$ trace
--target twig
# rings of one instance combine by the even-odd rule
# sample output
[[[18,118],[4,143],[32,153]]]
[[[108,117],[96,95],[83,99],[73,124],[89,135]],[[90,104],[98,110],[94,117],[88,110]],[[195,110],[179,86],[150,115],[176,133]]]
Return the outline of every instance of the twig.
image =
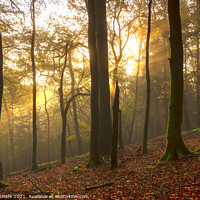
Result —
[[[86,187],[85,190],[85,191],[95,189],[102,187],[109,186],[114,184],[114,182],[110,182],[106,183],[94,186],[90,187]]]
[[[41,193],[46,193],[44,192],[35,184],[28,178],[26,177],[28,181],[32,183],[32,185],[36,187]]]

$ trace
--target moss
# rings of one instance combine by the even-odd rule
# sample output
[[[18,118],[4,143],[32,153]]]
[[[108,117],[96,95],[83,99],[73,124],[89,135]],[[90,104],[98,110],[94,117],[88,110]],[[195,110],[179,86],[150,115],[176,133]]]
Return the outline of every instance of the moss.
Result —
[[[0,181],[0,188],[2,188],[10,186],[10,184],[5,184],[5,183]]]
[[[91,160],[87,163],[86,168],[94,167],[95,165],[99,165],[103,163],[104,161],[102,157],[100,156],[98,156],[98,157],[94,159],[89,159]]]
[[[194,151],[195,152],[200,152],[200,147]]]
[[[191,131],[193,133],[200,133],[200,128],[198,128]]]
[[[163,164],[163,162],[162,161],[158,161],[157,163],[156,161],[156,166],[164,165]]]

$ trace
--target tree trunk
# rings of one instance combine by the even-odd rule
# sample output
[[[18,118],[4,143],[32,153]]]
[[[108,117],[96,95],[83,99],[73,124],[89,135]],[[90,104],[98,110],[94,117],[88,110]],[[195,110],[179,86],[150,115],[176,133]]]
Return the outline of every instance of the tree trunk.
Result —
[[[65,164],[66,161],[65,160],[66,143],[66,139],[65,141],[66,137],[66,116],[63,112],[62,115],[62,129],[61,144],[61,164]]]
[[[0,180],[4,179],[3,178],[3,169],[1,161],[0,162]]]
[[[47,80],[46,83],[44,87],[44,91],[45,105],[45,110],[47,118],[47,135],[48,133],[47,140],[47,162],[50,162],[50,144],[49,146],[50,142],[50,120],[49,113],[47,107],[47,101],[46,92],[46,88]]]
[[[88,27],[88,42],[90,59],[90,63],[91,81],[91,124],[90,145],[90,160],[87,165],[87,167],[92,167],[95,165],[101,164],[102,163],[102,159],[99,153],[99,144],[98,140],[99,132],[99,77],[97,59],[96,43],[95,32],[95,26],[96,28],[95,21],[95,1],[93,0],[88,0],[88,16],[89,20]]]
[[[111,161],[111,168],[114,169],[117,167],[117,148],[118,140],[119,124],[119,91],[118,82],[116,82],[115,96],[114,98],[113,115],[113,127],[112,140],[112,144]]]
[[[197,36],[197,127],[200,127],[200,65],[199,52],[200,54],[199,47],[199,33],[200,31],[198,31]],[[200,4],[199,0],[197,0],[197,5],[198,21],[198,25],[200,28]]]
[[[151,24],[151,10],[152,0],[150,0],[148,6],[149,10],[148,21],[148,30],[147,34],[146,51],[146,74],[147,90],[146,106],[145,117],[144,131],[143,142],[143,154],[146,154],[147,152],[147,146],[148,130],[149,119],[150,105],[150,83],[149,66],[149,42],[150,38]]]
[[[170,97],[169,114],[167,134],[167,144],[165,152],[161,159],[162,160],[169,160],[175,158],[181,158],[184,154],[188,154],[190,153],[186,147],[183,141],[181,133],[182,118],[183,112],[183,47],[182,40],[181,23],[179,7],[179,0],[168,0],[168,8],[170,28],[170,36],[171,56],[170,60],[171,78],[171,86]]]
[[[82,145],[79,129],[79,127],[77,113],[76,100],[74,99],[72,103],[73,107],[74,122],[75,126],[75,132],[78,145],[78,152],[80,156],[82,153]],[[75,82],[74,73],[72,69],[72,62],[71,57],[72,52],[70,50],[69,55],[69,65],[68,65],[71,77],[71,89],[72,97],[75,93],[75,88],[74,90],[75,84]]]
[[[66,115],[64,107],[64,103],[63,90],[63,83],[64,73],[66,68],[67,62],[67,50],[68,46],[66,43],[66,52],[64,64],[61,74],[60,83],[59,93],[60,95],[60,105],[62,120],[62,126],[61,143],[61,164],[65,164],[65,156],[66,146],[65,148],[66,140],[65,142],[66,134]]]
[[[2,40],[2,36],[0,31],[0,120],[1,118],[1,111],[2,105],[3,91],[3,53]]]
[[[12,171],[15,171],[16,167],[15,151],[14,144],[13,134],[13,130],[11,120],[9,111],[7,105],[6,100],[7,99],[3,98],[5,108],[7,116],[8,123],[8,127],[10,139],[11,152],[12,158]]]
[[[137,68],[136,83],[135,99],[134,105],[134,109],[132,117],[131,125],[129,133],[129,138],[128,142],[131,143],[133,132],[134,125],[136,116],[137,109],[138,95],[138,87],[139,77],[140,65],[140,61],[142,46],[142,42],[143,38],[141,37],[139,48],[139,52],[137,64]]]
[[[95,0],[96,6],[96,34],[97,52],[97,56],[99,80],[99,101],[100,99],[99,106],[99,135],[100,153],[104,155],[109,153],[111,152],[112,134],[111,118],[110,109],[110,93],[109,84],[108,63],[108,54],[107,33],[106,11],[106,4],[105,0]]]
[[[36,170],[38,168],[37,163],[37,159],[36,161],[37,155],[37,135],[36,114],[36,76],[35,59],[34,51],[35,47],[35,36],[36,32],[35,23],[35,0],[33,0],[32,3],[32,20],[33,26],[31,42],[31,58],[32,64],[33,82],[33,146],[32,163],[32,170]]]
[[[75,155],[72,149],[71,142],[71,140],[69,140],[68,142],[69,150],[72,158],[74,155]],[[71,133],[70,126],[67,121],[67,128],[69,136],[71,136]]]
[[[119,110],[119,140],[118,138],[119,146],[122,150],[123,149],[122,136],[122,110]]]
[[[29,166],[31,170],[32,163],[31,159],[32,161],[31,156],[32,158],[31,151],[31,113],[29,110],[29,117],[28,124],[29,122],[28,127],[28,141],[29,147],[28,147],[29,161]]]

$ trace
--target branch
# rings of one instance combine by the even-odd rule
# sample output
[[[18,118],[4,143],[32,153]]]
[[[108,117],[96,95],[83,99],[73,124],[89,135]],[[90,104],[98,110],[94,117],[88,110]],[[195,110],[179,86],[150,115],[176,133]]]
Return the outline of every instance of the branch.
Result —
[[[102,187],[109,186],[114,184],[114,182],[110,182],[106,183],[94,186],[90,187],[86,187],[85,190],[85,191],[95,189]]]

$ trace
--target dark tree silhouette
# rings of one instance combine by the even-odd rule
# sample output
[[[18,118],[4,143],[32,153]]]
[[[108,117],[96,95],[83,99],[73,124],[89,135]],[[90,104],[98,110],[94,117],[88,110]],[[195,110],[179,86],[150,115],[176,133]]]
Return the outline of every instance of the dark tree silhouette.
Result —
[[[91,82],[91,124],[90,145],[90,160],[88,164],[87,163],[87,167],[92,167],[101,163],[102,159],[99,153],[98,141],[99,127],[99,95],[98,97],[99,91],[99,82],[98,73],[97,56],[96,47],[95,26],[95,1],[93,0],[88,0],[88,7],[87,5],[88,11],[88,16],[89,20],[88,25],[88,42],[90,58],[90,62]]]
[[[99,135],[100,153],[103,154],[107,154],[111,152],[112,134],[111,118],[110,109],[110,93],[109,84],[108,63],[108,54],[107,33],[106,11],[106,1],[104,0],[98,1],[100,0],[95,0],[96,7],[95,11],[96,29],[96,37],[97,51],[97,55],[99,82],[99,101],[100,99],[99,106]]]
[[[36,156],[37,151],[37,127],[36,122],[37,124],[36,111],[36,75],[35,58],[34,52],[35,48],[35,37],[36,33],[35,18],[35,0],[33,0],[32,3],[32,25],[33,31],[32,29],[31,46],[31,58],[32,64],[33,82],[33,146],[32,163],[32,170],[36,170],[38,166],[37,165],[37,159],[36,161],[37,155]]]
[[[149,66],[149,42],[150,38],[151,24],[151,10],[152,0],[150,0],[148,6],[149,10],[148,21],[148,30],[147,34],[146,51],[146,74],[147,90],[146,106],[145,117],[144,131],[143,142],[143,154],[147,153],[147,144],[148,130],[149,120],[150,104],[150,83]]]
[[[1,118],[1,112],[2,104],[3,90],[3,53],[2,40],[2,36],[0,31],[0,120]]]
[[[171,56],[170,60],[171,78],[171,86],[170,97],[169,114],[167,134],[167,143],[165,152],[161,159],[162,160],[169,160],[175,158],[181,158],[185,154],[189,154],[190,152],[186,147],[183,141],[181,133],[182,118],[183,112],[183,49],[182,38],[181,23],[179,7],[179,0],[168,0],[168,9],[170,29],[170,36]]]

